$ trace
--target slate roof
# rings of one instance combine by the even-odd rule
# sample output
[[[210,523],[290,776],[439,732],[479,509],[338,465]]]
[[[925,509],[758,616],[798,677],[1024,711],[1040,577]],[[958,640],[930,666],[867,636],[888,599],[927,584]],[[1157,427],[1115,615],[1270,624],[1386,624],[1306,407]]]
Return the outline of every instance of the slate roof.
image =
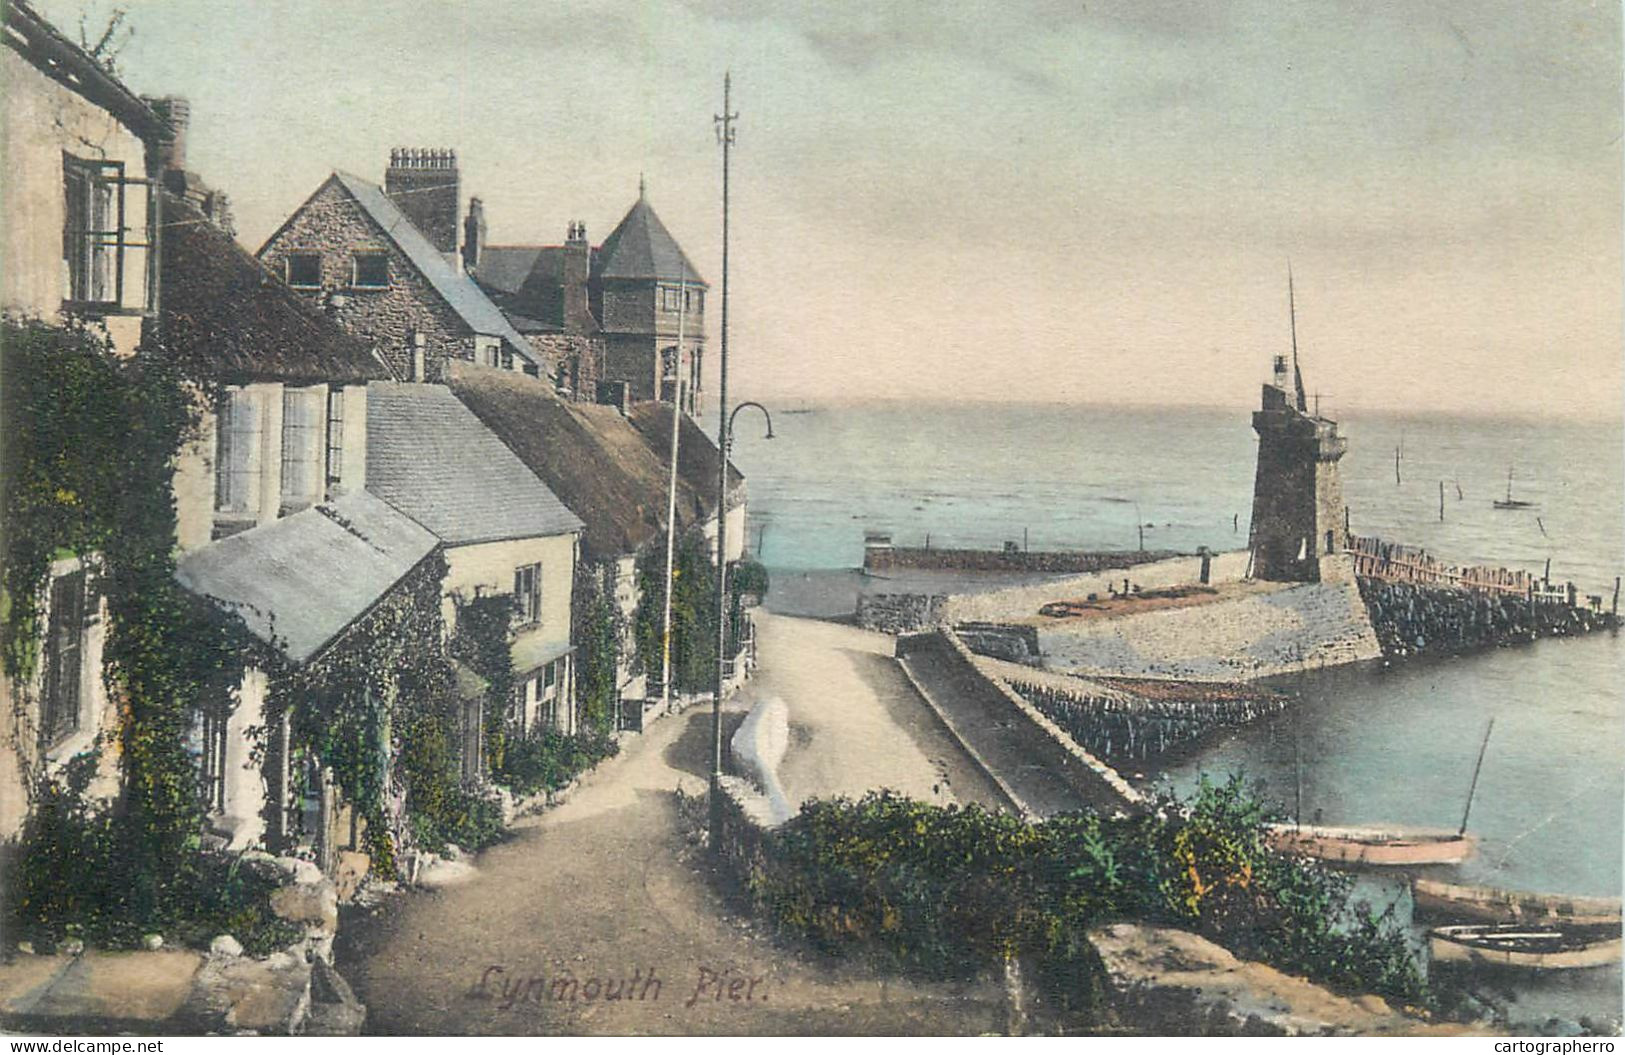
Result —
[[[679,477],[702,498],[707,517],[715,511],[719,453],[715,442],[691,416],[682,414],[679,441]],[[649,401],[632,404],[627,419],[636,427],[662,464],[669,459],[672,404]],[[744,498],[744,476],[730,463],[729,476],[729,508],[736,507]]]
[[[230,383],[263,380],[353,382],[388,378],[390,373],[366,344],[311,307],[234,240],[185,201],[165,195],[161,245],[161,321],[165,343],[178,354]]]
[[[457,397],[584,521],[583,551],[591,559],[609,559],[637,551],[652,540],[664,538],[670,470],[636,428],[613,407],[567,402],[557,397],[546,382],[523,375],[453,365],[451,386]],[[677,522],[680,532],[706,517],[708,508],[704,496],[679,476]]]
[[[475,333],[503,337],[517,354],[534,365],[529,343],[509,322],[503,313],[470,277],[448,262],[389,198],[381,187],[348,173],[335,172],[333,176],[352,196],[368,215],[397,246],[452,309]]]
[[[538,259],[550,248],[557,254],[560,247],[509,245],[490,245],[480,248],[478,264],[473,273],[480,284],[490,290],[512,294],[519,291],[529,276]]]
[[[181,585],[241,615],[252,633],[279,648],[290,660],[305,664],[325,650],[437,547],[438,541],[429,531],[373,496],[359,492],[219,540],[180,558],[175,574]]]
[[[604,240],[594,263],[596,277],[607,279],[649,280],[660,279],[679,281],[685,276],[689,282],[702,287],[707,285],[647,201],[641,196],[610,235]]]
[[[579,532],[583,522],[444,385],[375,381],[368,386],[367,443],[367,489],[417,521],[450,546]]]

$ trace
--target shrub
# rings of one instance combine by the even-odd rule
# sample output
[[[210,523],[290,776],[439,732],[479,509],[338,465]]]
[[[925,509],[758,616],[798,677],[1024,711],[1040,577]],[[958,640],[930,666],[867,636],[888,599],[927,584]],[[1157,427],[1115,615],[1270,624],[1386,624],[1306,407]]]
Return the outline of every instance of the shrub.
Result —
[[[277,883],[240,866],[236,854],[197,854],[176,862],[155,903],[135,896],[132,872],[134,832],[119,817],[85,796],[98,762],[94,752],[70,760],[56,778],[42,781],[36,793],[36,806],[17,844],[10,848],[0,884],[5,894],[5,932],[46,950],[71,937],[104,948],[134,948],[145,933],[160,932],[173,944],[205,947],[218,934],[233,934],[251,954],[263,954],[296,941],[303,931],[272,913],[268,898]]]
[[[1269,810],[1235,777],[1223,786],[1204,782],[1186,803],[1168,798],[1133,816],[1064,815],[1036,824],[974,806],[932,806],[882,791],[853,800],[813,801],[767,840],[747,881],[753,897],[778,924],[831,953],[862,951],[930,976],[963,977],[1012,957],[1029,957],[1051,1001],[1085,1012],[1098,1006],[1103,987],[1100,963],[1084,934],[1089,927],[1113,920],[1139,920],[1194,929],[1238,953],[1341,989],[1373,992],[1403,1004],[1426,1004],[1429,991],[1393,919],[1350,901],[1350,880],[1313,862],[1272,852],[1262,837]]]
[[[528,795],[544,789],[555,789],[563,786],[578,775],[618,752],[618,742],[609,734],[597,731],[571,735],[548,731],[540,735],[527,738],[516,738],[509,741],[502,767],[493,772],[493,777],[517,795]]]

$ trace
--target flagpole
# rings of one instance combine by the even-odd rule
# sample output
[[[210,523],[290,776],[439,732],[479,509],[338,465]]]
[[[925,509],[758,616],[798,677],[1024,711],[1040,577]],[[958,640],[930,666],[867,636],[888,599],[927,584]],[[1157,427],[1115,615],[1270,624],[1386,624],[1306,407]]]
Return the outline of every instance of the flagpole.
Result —
[[[672,366],[673,380],[672,425],[670,439],[670,468],[667,509],[667,529],[664,589],[662,655],[662,703],[669,713],[671,706],[671,681],[672,594],[674,583],[674,571],[678,466],[682,388],[682,356],[686,325],[686,261],[680,261],[678,342],[674,352]]]
[[[731,148],[735,140],[734,124],[738,115],[731,110],[731,76],[730,72],[724,78],[724,103],[722,114],[714,117],[715,130],[722,149],[722,254],[718,424],[718,450],[719,454],[717,508],[716,594],[717,646],[712,705],[712,748],[710,794],[710,829],[712,850],[720,850],[721,822],[720,782],[722,763],[722,746],[720,708],[723,691],[727,636],[727,496],[729,441],[729,412],[727,400],[728,363],[729,259],[729,188]]]

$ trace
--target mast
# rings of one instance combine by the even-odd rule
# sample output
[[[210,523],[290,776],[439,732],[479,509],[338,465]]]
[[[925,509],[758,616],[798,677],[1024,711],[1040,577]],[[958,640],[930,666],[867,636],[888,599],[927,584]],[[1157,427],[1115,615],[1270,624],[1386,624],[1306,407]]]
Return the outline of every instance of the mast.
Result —
[[[723,110],[713,118],[716,135],[722,151],[722,260],[718,420],[718,471],[716,557],[716,660],[713,680],[710,800],[711,845],[714,851],[721,847],[720,781],[722,773],[722,742],[720,709],[724,686],[724,668],[728,636],[729,608],[727,598],[727,493],[730,447],[728,393],[729,309],[729,210],[731,149],[735,142],[735,123],[739,115],[731,109],[731,72],[725,72]]]
[[[1458,835],[1465,834],[1472,804],[1483,761],[1495,720],[1493,715],[1489,721],[1475,765],[1461,825],[1458,831]]]

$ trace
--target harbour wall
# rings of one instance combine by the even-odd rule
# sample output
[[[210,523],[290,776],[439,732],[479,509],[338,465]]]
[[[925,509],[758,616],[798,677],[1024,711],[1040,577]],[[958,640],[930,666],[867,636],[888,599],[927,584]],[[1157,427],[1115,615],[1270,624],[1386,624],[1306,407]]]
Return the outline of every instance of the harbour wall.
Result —
[[[1570,636],[1618,626],[1617,618],[1607,611],[1561,603],[1546,603],[1515,592],[1478,590],[1363,577],[1358,582],[1385,657],[1461,654],[1553,636]]]
[[[876,546],[866,548],[864,567],[870,571],[883,571],[891,569],[936,569],[966,571],[999,571],[1067,574],[1072,573],[1088,573],[1125,568],[1168,559],[1178,555],[1174,550],[1072,552],[1068,551],[1027,551],[1009,546],[1003,550]]]

